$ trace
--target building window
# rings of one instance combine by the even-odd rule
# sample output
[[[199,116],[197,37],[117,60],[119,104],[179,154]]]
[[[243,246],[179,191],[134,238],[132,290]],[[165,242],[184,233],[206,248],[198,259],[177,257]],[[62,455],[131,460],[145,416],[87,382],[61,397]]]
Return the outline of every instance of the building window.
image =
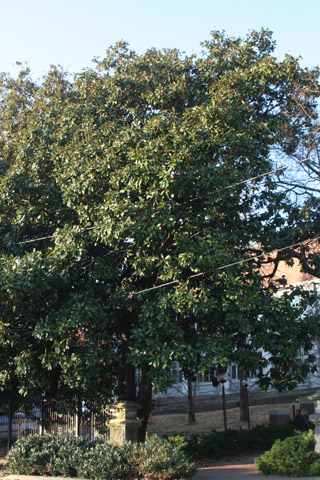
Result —
[[[175,362],[170,368],[169,373],[169,377],[175,385],[182,382],[182,372],[178,362]]]
[[[239,378],[238,370],[238,366],[236,365],[232,365],[231,368],[231,380],[238,380]]]

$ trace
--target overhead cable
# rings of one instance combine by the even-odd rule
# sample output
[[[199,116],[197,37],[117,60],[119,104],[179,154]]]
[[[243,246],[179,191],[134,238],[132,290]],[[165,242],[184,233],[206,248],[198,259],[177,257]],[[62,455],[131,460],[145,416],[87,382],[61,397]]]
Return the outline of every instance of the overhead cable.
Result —
[[[209,196],[216,195],[216,194],[233,188],[264,177],[275,173],[279,173],[290,167],[290,165],[287,165],[280,167],[250,178],[245,180],[240,181],[209,193],[205,197],[203,196],[196,197],[187,201],[176,205],[178,206],[193,202]],[[53,234],[53,235],[41,237],[23,241],[17,243],[20,245],[22,245],[36,242],[54,238],[57,234]],[[314,155],[301,160],[296,163],[301,164],[316,158],[316,155]],[[85,227],[80,230],[87,231],[91,230],[100,229],[100,226],[95,226],[91,227]]]
[[[306,244],[311,243],[315,241],[320,239],[320,236],[311,239],[300,242],[284,247],[274,250],[268,253],[264,253],[256,255],[251,256],[247,258],[234,262],[218,267],[216,270],[220,271],[236,265],[247,263],[259,258],[267,257],[280,252]],[[172,281],[161,284],[142,290],[135,292],[131,292],[129,296],[133,296],[148,292],[168,286],[175,284],[181,283],[181,280],[177,279]],[[206,272],[201,272],[187,277],[186,280],[189,280],[197,277],[204,276]]]

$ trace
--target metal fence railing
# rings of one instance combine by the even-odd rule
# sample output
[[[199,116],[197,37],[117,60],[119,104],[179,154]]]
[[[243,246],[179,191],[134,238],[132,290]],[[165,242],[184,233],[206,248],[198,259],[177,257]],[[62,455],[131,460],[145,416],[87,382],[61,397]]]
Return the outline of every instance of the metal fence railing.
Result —
[[[11,420],[11,428],[10,427],[10,422],[9,415],[4,415],[0,416],[0,446],[6,446],[13,443],[16,439],[22,436],[39,433],[39,425],[38,420],[34,417],[26,417],[22,414],[14,414]],[[10,430],[11,430],[11,439],[8,438]]]
[[[61,439],[71,435],[75,437],[82,436],[94,440],[99,437],[108,438],[108,433],[107,422],[108,416],[106,408],[100,404],[95,404],[88,406],[78,400],[67,403],[43,400],[40,405],[34,407],[30,416],[22,412],[16,412],[10,415],[10,408],[0,408],[0,446],[9,448],[19,437],[37,434],[42,434],[46,432],[57,434]]]

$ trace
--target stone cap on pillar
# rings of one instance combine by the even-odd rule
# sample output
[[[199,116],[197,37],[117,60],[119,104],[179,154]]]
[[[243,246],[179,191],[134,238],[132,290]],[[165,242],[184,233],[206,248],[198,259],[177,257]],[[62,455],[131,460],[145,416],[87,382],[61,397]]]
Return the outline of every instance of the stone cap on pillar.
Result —
[[[112,416],[114,416],[120,419],[136,420],[137,414],[137,410],[142,408],[142,406],[132,401],[122,401],[114,404],[110,406],[110,409],[112,413]]]
[[[307,396],[307,398],[311,401],[315,402],[319,400],[320,400],[320,390],[315,391],[313,394]]]

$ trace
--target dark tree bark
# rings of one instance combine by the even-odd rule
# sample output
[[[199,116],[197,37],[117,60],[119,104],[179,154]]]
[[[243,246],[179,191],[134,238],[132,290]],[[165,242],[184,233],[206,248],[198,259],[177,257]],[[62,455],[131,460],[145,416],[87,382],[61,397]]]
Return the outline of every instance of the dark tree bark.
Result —
[[[141,424],[138,430],[138,442],[144,442],[146,438],[146,434],[147,430],[149,417],[152,411],[152,380],[146,374],[145,370],[142,370],[142,375],[141,382],[137,398],[137,402],[141,405],[141,409],[138,410],[138,416],[141,420]]]
[[[119,399],[129,401],[136,401],[136,388],[135,367],[128,363],[127,359],[130,353],[129,342],[131,330],[131,319],[127,318],[121,320],[122,351],[121,360],[119,367],[119,376],[118,393]]]
[[[12,443],[12,425],[14,410],[14,405],[12,400],[10,399],[9,405],[8,418],[8,430],[7,445],[7,449],[10,450]]]
[[[246,389],[244,385],[245,381],[247,377],[247,372],[241,367],[239,367],[240,390],[240,421],[247,421],[248,419],[248,413],[247,402]]]
[[[196,423],[196,383],[192,377],[189,377],[188,380],[188,424],[192,424]]]

